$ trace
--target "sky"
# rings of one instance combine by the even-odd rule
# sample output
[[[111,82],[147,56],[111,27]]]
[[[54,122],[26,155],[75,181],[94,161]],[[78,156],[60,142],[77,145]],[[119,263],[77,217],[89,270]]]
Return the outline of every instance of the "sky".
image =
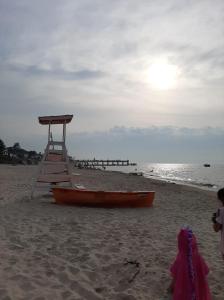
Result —
[[[67,145],[70,155],[80,158],[94,158],[129,159],[140,161],[169,163],[184,162],[224,162],[224,0],[218,0],[86,0],[41,0],[37,1],[23,0],[0,0],[0,137],[8,147],[17,141],[26,149],[43,151],[47,140],[47,128],[38,123],[38,116],[71,114],[75,116],[67,128]],[[57,136],[61,129],[57,127],[52,133]]]

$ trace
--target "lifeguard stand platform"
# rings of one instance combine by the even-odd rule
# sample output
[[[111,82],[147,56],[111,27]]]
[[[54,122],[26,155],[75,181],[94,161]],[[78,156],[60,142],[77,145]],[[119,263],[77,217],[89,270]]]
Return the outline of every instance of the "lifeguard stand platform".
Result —
[[[38,173],[35,182],[33,183],[31,197],[33,197],[35,189],[40,188],[50,188],[54,185],[63,183],[67,183],[69,186],[73,186],[71,170],[69,160],[65,143],[66,135],[66,125],[72,121],[73,115],[59,115],[57,116],[47,116],[39,117],[39,123],[43,125],[48,125],[48,141],[41,163],[40,162]],[[63,133],[61,141],[54,141],[52,136],[51,127],[53,125],[63,125]]]

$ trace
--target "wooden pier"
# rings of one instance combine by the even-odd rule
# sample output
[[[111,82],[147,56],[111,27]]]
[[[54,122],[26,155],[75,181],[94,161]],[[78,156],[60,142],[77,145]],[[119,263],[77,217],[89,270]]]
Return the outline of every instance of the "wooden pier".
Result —
[[[104,168],[110,166],[120,166],[118,167],[127,166],[135,166],[138,164],[134,163],[133,163],[128,160],[99,160],[95,159],[91,160],[89,159],[85,159],[87,160],[74,160],[74,163],[75,167],[82,168],[91,168],[100,167]]]

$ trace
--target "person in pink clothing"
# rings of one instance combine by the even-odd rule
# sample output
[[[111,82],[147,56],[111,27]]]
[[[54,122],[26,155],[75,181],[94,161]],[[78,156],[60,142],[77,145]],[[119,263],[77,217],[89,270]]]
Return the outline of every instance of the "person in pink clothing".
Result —
[[[199,254],[197,245],[196,238],[191,229],[187,227],[180,230],[178,237],[178,253],[176,258],[170,269],[173,280],[169,288],[169,291],[172,292],[173,300],[211,300],[210,292],[207,280],[207,276],[209,272],[209,269],[201,255]]]

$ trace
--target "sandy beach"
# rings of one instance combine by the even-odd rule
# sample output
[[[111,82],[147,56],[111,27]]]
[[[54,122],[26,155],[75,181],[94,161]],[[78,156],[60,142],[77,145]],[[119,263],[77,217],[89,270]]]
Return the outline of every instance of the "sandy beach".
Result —
[[[208,278],[211,291],[214,300],[224,300],[224,288],[223,284],[224,270],[224,264],[219,253],[219,234],[215,234],[212,229],[211,216],[218,206],[215,193],[201,190],[194,188],[121,173],[96,170],[74,169],[74,180],[78,184],[90,189],[125,190],[155,190],[156,194],[153,207],[137,209],[130,208],[114,209],[63,206],[53,204],[53,198],[48,194],[37,194],[31,201],[30,196],[32,179],[36,171],[36,166],[22,166],[0,165],[0,258],[0,299],[5,300],[40,300],[49,299],[98,300],[102,299],[115,300],[162,300],[169,299],[166,290],[170,281],[169,267],[177,253],[177,233],[182,225],[189,224],[195,233],[199,243],[199,249],[209,266],[210,272]]]

